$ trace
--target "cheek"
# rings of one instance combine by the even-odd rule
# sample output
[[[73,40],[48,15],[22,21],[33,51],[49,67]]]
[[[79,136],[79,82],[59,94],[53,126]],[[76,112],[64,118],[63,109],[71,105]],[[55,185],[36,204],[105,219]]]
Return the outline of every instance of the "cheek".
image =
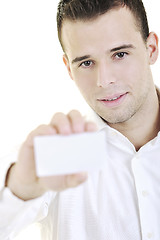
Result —
[[[128,64],[125,66],[124,67],[122,72],[121,70],[121,78],[123,82],[133,88],[137,88],[138,87],[142,84],[144,83],[144,79],[146,75],[146,69],[145,64],[144,66],[141,62],[137,61],[132,61],[132,62]]]
[[[95,81],[91,75],[92,74],[90,74],[86,72],[85,73],[83,72],[74,72],[73,70],[73,78],[75,83],[79,89],[83,96],[88,95],[86,96],[90,95],[95,87]]]

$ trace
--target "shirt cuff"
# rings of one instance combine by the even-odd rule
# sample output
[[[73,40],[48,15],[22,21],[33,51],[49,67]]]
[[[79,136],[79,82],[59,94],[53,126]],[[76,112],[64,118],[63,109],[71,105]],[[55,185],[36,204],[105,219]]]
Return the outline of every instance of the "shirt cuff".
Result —
[[[0,193],[0,215],[5,217],[0,217],[0,239],[13,239],[18,234],[26,227],[31,224],[35,222],[37,222],[43,219],[47,216],[48,212],[49,201],[53,196],[53,192],[52,194],[48,192],[42,196],[38,198],[32,200],[24,201],[20,199],[13,195],[9,188],[4,188]]]

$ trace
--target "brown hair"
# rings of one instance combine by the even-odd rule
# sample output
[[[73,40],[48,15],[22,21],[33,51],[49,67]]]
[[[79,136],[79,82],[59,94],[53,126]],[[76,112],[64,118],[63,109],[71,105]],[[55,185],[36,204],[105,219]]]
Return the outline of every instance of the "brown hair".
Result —
[[[90,20],[94,19],[100,15],[101,15],[114,8],[126,7],[131,11],[135,18],[137,27],[141,33],[143,39],[146,43],[146,41],[149,35],[149,30],[147,17],[145,9],[142,1],[140,0],[60,0],[59,5],[58,3],[57,20],[57,27],[59,40],[61,45],[63,49],[64,50],[61,37],[61,32],[63,21],[67,19],[72,21],[79,20]]]

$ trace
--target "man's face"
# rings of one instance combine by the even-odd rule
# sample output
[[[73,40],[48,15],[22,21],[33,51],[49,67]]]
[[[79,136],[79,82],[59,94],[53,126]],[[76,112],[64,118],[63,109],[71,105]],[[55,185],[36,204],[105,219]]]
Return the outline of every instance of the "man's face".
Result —
[[[65,20],[62,30],[62,38],[66,55],[64,61],[67,67],[71,77],[74,80],[86,101],[94,111],[109,123],[112,124],[126,122],[139,112],[143,115],[143,111],[147,108],[151,98],[150,90],[153,84],[149,63],[150,59],[149,52],[142,38],[141,34],[136,27],[134,18],[130,11],[125,8],[114,10],[112,10],[100,16],[94,20],[88,21],[78,21],[74,22]]]

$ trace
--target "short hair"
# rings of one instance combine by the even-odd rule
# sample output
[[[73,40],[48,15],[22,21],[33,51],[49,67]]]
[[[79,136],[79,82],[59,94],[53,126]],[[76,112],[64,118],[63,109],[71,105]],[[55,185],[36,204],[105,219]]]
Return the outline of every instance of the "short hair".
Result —
[[[142,36],[142,40],[143,39],[145,43],[149,35],[149,28],[148,24],[147,15],[142,1],[140,0],[60,0],[59,5],[58,3],[57,18],[57,23],[58,37],[63,50],[64,50],[64,47],[62,41],[61,33],[62,27],[64,20],[69,20],[74,21],[79,20],[84,21],[88,20],[92,20],[110,10],[122,7],[127,7],[132,13],[135,18],[135,22]]]

